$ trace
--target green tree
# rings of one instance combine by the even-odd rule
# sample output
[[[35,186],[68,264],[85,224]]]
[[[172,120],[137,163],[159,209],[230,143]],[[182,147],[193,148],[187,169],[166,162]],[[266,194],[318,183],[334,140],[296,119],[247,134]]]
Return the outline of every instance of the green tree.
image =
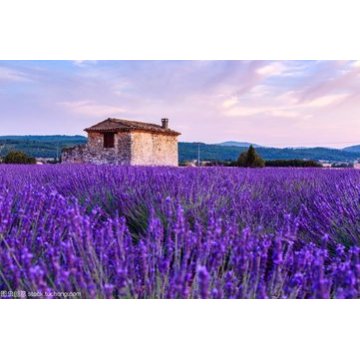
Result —
[[[4,157],[3,162],[6,164],[34,164],[36,163],[36,159],[32,157],[30,157],[26,154],[24,152],[18,151],[11,151]]]
[[[264,167],[265,163],[263,159],[258,155],[255,149],[251,144],[249,148],[246,152],[241,153],[237,161],[237,165],[241,167],[252,167],[250,168]]]

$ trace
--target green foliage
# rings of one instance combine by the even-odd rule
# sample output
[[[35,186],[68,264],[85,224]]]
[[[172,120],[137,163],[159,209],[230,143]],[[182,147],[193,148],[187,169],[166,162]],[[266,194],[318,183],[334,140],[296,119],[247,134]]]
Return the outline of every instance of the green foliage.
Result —
[[[358,153],[346,151],[338,149],[322,148],[274,148],[256,147],[256,151],[263,159],[270,160],[291,160],[295,159],[324,160],[331,162],[351,162],[355,161],[360,157]],[[201,144],[201,161],[218,161],[222,162],[235,161],[238,159],[239,153],[248,149],[247,147]],[[197,159],[198,143],[189,143],[179,142],[179,157],[180,163]]]
[[[86,138],[82,136],[63,136],[56,135],[52,136],[0,136],[0,157],[6,155],[9,151],[20,150],[32,157],[58,159],[62,149],[75,146],[86,143]],[[331,162],[353,162],[359,159],[359,153],[354,151],[357,149],[347,148],[343,150],[338,149],[320,148],[286,148],[256,147],[256,150],[263,159],[270,160],[277,160],[281,159],[288,160],[296,159],[323,160]],[[230,142],[227,146],[221,145],[217,145],[201,144],[200,148],[201,152],[201,160],[206,161],[232,162],[237,160],[240,151],[247,151],[247,146],[230,146],[234,144],[246,145],[243,143]],[[197,159],[197,155],[199,143],[189,143],[179,142],[179,159],[181,163]]]
[[[322,167],[321,163],[318,162],[313,160],[305,160],[294,159],[290,160],[268,160],[265,162],[265,166],[268,167]]]
[[[24,152],[18,151],[11,151],[4,157],[3,162],[6,164],[36,164],[36,159],[32,157],[30,157],[26,154]]]
[[[53,136],[0,136],[0,156],[4,156],[11,151],[21,151],[26,153],[30,156],[38,158],[57,159],[60,155],[62,149],[79,145],[86,143],[86,138],[82,136],[65,136],[55,135]]]
[[[238,166],[243,167],[260,168],[265,166],[265,162],[264,161],[257,153],[255,149],[251,144],[249,148],[246,152],[241,153],[238,159],[237,164]]]
[[[245,151],[241,153],[237,160],[237,165],[240,166],[246,166],[247,160],[247,151]]]

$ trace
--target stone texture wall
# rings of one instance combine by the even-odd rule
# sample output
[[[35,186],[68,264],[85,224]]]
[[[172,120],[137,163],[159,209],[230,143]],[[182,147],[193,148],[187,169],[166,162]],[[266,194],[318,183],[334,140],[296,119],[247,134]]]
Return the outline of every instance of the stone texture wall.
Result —
[[[133,132],[131,135],[132,139],[131,150],[131,165],[167,166],[178,166],[178,142],[176,137],[167,135],[137,132]]]
[[[131,137],[129,133],[119,133],[115,134],[115,148],[104,148],[104,135],[100,133],[89,133],[87,144],[64,150],[62,153],[62,163],[80,163],[105,164],[130,165],[131,159]]]
[[[67,148],[62,150],[61,157],[61,162],[64,163],[75,163],[73,164],[80,163],[85,163],[85,156],[84,154],[88,152],[87,145],[81,145],[70,148]]]
[[[129,165],[167,166],[178,166],[178,145],[177,138],[173,136],[133,131],[132,133],[122,132],[115,134],[115,148],[104,148],[104,136],[100,133],[90,132],[87,144],[68,149],[63,150],[62,155],[62,163],[81,163],[104,164]]]

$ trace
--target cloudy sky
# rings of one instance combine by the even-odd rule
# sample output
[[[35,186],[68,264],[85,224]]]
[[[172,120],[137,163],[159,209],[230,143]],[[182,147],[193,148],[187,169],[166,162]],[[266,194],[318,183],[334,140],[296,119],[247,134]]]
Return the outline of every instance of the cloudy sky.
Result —
[[[213,143],[230,140],[244,141],[273,146],[327,146],[340,147],[360,143],[360,61],[0,61],[0,135],[49,134],[84,134],[82,130],[86,127],[109,117],[113,117],[159,123],[162,117],[170,117],[170,126],[182,132],[181,141],[198,141]]]

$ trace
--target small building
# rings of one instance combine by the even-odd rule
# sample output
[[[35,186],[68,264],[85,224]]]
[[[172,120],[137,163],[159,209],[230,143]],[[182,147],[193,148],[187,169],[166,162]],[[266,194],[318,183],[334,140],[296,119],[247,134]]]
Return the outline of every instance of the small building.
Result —
[[[327,169],[332,168],[332,164],[329,162],[325,160],[319,160],[319,162],[322,166],[322,167]]]
[[[161,120],[161,125],[146,123],[134,121],[109,118],[97,124],[84,130],[88,135],[88,140],[87,144],[82,145],[62,150],[62,163],[81,163],[104,164],[131,165],[164,166],[178,166],[178,137],[180,133],[168,128],[169,121],[165,118]]]

